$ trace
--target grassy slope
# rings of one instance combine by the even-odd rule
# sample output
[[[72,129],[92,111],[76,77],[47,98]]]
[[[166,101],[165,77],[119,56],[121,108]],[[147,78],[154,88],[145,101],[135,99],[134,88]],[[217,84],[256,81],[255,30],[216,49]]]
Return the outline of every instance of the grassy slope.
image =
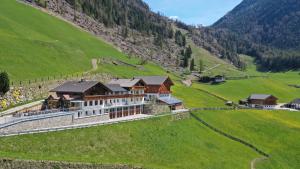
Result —
[[[212,76],[217,75],[236,76],[240,76],[245,74],[245,73],[238,70],[237,68],[223,60],[218,58],[215,56],[214,56],[206,50],[202,48],[197,47],[191,40],[188,40],[188,43],[191,47],[193,52],[193,56],[195,59],[195,63],[198,68],[200,59],[203,61],[205,68],[205,69],[209,69],[215,66],[220,64],[221,65],[216,68],[211,70],[204,73],[205,75]]]
[[[69,24],[30,7],[19,3],[14,0],[2,0],[0,8],[0,50],[0,69],[8,71],[12,78],[19,80],[29,79],[51,75],[69,74],[73,73],[86,71],[91,69],[91,59],[106,56],[114,57],[129,61],[124,55],[111,46],[85,32],[80,30]]]
[[[25,159],[62,160],[68,161],[100,163],[120,163],[140,165],[150,168],[163,169],[175,168],[180,169],[184,168],[188,169],[197,168],[230,169],[235,168],[244,169],[248,169],[251,159],[260,156],[250,149],[228,139],[216,134],[200,124],[193,119],[189,119],[178,121],[172,121],[170,117],[121,124],[110,126],[106,126],[45,134],[28,135],[24,136],[5,138],[0,138],[0,156]]]
[[[264,73],[256,71],[256,67],[253,63],[253,59],[247,56],[242,56],[244,60],[246,60],[248,67],[246,72],[245,70],[245,74],[249,75],[260,76],[267,76],[267,78],[263,77],[253,78],[241,80],[230,80],[223,84],[218,85],[196,84],[193,87],[203,89],[233,101],[238,102],[238,100],[243,99],[247,97],[253,93],[272,94],[278,97],[280,102],[285,102],[283,103],[289,102],[296,98],[300,97],[300,89],[288,86],[290,84],[295,84],[300,85],[300,77],[299,72],[274,73]]]
[[[212,125],[223,130],[224,131],[231,134],[248,141],[252,143],[271,155],[270,159],[266,161],[259,164],[258,167],[260,169],[266,168],[271,169],[277,169],[281,168],[288,169],[298,169],[300,166],[300,161],[299,157],[300,149],[299,150],[300,144],[299,140],[300,138],[300,117],[299,113],[295,112],[276,111],[252,111],[249,110],[245,111],[233,111],[211,112],[203,112],[196,114],[200,117],[205,120]]]

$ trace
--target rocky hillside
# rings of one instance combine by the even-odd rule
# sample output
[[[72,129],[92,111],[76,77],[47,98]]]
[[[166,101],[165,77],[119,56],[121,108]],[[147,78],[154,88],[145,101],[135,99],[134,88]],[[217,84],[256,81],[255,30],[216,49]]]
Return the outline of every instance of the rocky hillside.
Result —
[[[135,55],[145,60],[151,60],[173,70],[179,70],[180,56],[181,51],[185,47],[175,43],[175,31],[173,22],[167,18],[151,11],[146,3],[140,0],[100,0],[102,1],[94,0],[87,1],[83,0],[49,0],[45,1],[31,0],[25,0],[34,5],[47,9],[48,12],[53,13],[96,35],[113,44],[125,53],[131,56]]]
[[[213,28],[218,28],[227,29],[240,35],[256,43],[281,49],[300,49],[300,0],[245,0],[235,8],[229,13],[222,18],[213,25]]]

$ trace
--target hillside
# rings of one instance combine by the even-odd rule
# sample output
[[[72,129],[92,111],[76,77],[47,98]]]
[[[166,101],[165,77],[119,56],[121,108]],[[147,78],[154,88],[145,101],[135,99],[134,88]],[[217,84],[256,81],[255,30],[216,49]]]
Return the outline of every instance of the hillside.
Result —
[[[218,28],[227,29],[238,34],[243,36],[256,43],[281,49],[300,49],[300,2],[296,0],[245,0],[230,12],[218,21],[213,25],[214,28]]]
[[[250,55],[256,58],[256,62],[260,64],[260,70],[269,71],[279,71],[296,70],[300,68],[300,23],[299,17],[300,15],[300,2],[296,0],[245,0],[230,12],[218,21],[211,27],[212,31],[211,36],[221,41],[221,46],[225,48],[230,52],[232,56],[231,58],[237,58],[237,53]],[[219,39],[221,35],[223,38]]]
[[[93,58],[110,57],[119,58],[130,61],[127,57],[112,46],[97,38],[67,23],[40,11],[27,6],[16,1],[6,0],[2,0],[0,8],[0,16],[1,20],[0,27],[0,49],[0,69],[7,71],[13,80],[26,80],[54,75],[78,73],[84,72],[92,69],[91,60]]]
[[[167,169],[195,168],[200,169],[212,168],[219,169],[230,169],[235,168],[244,169],[248,169],[251,161],[261,156],[251,149],[241,144],[216,133],[205,126],[192,117],[184,120],[175,121],[170,117],[163,117],[155,119],[114,125],[43,134],[39,134],[4,138],[0,138],[1,143],[0,148],[0,157],[7,157],[23,159],[71,161],[75,162],[112,163],[131,164],[148,168]],[[299,143],[299,116],[293,112],[264,111],[210,111],[195,113],[195,115],[203,119],[210,124],[227,133],[253,144],[270,155],[270,158],[257,164],[257,168],[279,169],[277,168],[298,169],[299,160],[297,158]]]
[[[281,168],[288,169],[294,169],[299,168],[300,161],[298,157],[299,153],[299,142],[300,122],[299,114],[294,112],[278,111],[263,111],[247,110],[243,111],[239,110],[240,111],[204,112],[200,112],[196,114],[199,117],[215,127],[218,128],[227,133],[248,141],[264,151],[270,155],[271,157],[256,164],[256,169],[277,169]]]
[[[180,169],[184,168],[191,169],[195,168],[200,169],[210,168],[221,169],[230,169],[234,168],[247,169],[251,160],[260,156],[250,149],[238,143],[216,134],[203,126],[195,120],[191,118],[179,121],[174,121],[169,117],[158,118],[149,120],[106,126],[44,134],[40,134],[6,138],[0,138],[1,143],[0,148],[0,157],[8,157],[22,159],[36,159],[81,162],[86,162],[110,164],[114,164],[118,163],[125,164],[130,164],[147,168],[164,169]]]

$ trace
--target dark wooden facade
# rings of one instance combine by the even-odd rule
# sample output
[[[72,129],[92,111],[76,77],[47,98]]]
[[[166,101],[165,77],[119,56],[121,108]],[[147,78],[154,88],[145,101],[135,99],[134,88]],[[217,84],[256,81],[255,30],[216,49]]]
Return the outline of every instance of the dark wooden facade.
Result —
[[[171,93],[171,88],[174,84],[171,80],[170,78],[166,78],[168,79],[163,83],[159,85],[158,84],[156,85],[149,85],[147,84],[145,89],[145,93],[151,93],[166,94],[171,94],[172,92]]]
[[[277,100],[278,100],[277,98],[273,96],[270,96],[264,99],[250,99],[249,97],[248,102],[248,104],[255,105],[277,105]]]

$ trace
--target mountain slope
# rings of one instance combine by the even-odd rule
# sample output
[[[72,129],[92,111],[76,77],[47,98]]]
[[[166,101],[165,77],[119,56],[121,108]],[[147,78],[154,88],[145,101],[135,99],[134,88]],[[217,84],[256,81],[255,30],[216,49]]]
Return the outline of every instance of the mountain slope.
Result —
[[[245,37],[256,43],[281,49],[300,49],[300,1],[296,0],[244,0],[243,2],[222,18],[213,25],[214,28],[220,28],[229,30]]]
[[[69,24],[56,18],[20,3],[9,0],[2,0],[0,7],[0,70],[4,70],[8,72],[12,79],[17,80],[31,79],[39,77],[45,77],[52,75],[68,74],[86,71],[90,70],[92,68],[91,63],[91,58],[110,57],[121,58],[125,60],[128,58],[112,46],[99,39],[94,37],[88,33],[84,32]]]

